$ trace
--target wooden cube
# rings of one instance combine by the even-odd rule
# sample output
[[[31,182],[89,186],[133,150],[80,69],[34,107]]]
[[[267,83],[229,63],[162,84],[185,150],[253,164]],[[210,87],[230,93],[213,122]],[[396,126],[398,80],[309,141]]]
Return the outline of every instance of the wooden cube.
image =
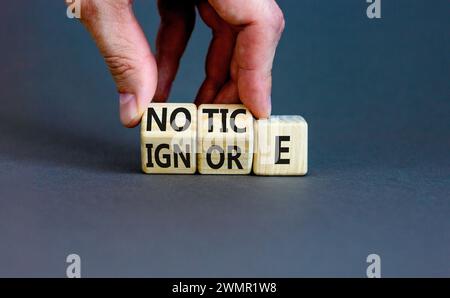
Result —
[[[194,174],[196,171],[196,149],[197,127],[197,107],[193,104],[151,103],[143,116],[141,123],[141,155],[142,171],[146,173],[175,174]]]
[[[198,109],[198,161],[197,161],[200,174],[248,174],[251,172],[253,157],[253,115],[242,105],[229,105],[207,104],[201,105]]]
[[[265,120],[255,120],[254,129],[255,127],[255,152],[254,157],[253,170],[256,175],[280,176],[287,175],[306,175],[308,168],[307,156],[308,148],[308,126],[306,121],[300,116],[273,116]]]

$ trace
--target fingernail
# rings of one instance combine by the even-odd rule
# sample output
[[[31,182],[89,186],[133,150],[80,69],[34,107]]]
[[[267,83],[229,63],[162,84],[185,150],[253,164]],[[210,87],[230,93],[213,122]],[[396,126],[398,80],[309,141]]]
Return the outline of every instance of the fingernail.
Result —
[[[135,95],[127,93],[121,93],[119,97],[120,105],[120,119],[123,125],[125,126],[129,126],[138,116],[138,114],[137,99]]]
[[[267,118],[270,118],[272,110],[272,102],[271,95],[269,95],[267,103]]]

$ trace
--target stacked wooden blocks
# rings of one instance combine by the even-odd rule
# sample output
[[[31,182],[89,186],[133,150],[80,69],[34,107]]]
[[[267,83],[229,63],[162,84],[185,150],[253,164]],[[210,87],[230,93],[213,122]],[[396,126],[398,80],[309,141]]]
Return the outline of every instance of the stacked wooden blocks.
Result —
[[[250,174],[253,168],[254,174],[259,175],[279,176],[286,175],[305,175],[307,171],[307,123],[301,116],[273,116],[268,119],[255,120],[250,112],[242,105],[220,105],[216,104],[202,105],[197,108],[194,104],[156,103],[151,103],[143,116],[141,126],[141,149],[142,169],[144,173],[177,174],[194,174],[198,168],[199,174]]]

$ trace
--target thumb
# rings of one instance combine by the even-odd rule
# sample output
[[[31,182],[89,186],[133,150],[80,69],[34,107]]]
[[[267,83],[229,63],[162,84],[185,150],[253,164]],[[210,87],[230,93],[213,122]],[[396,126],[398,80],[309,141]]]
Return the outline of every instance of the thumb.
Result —
[[[144,111],[154,95],[157,83],[157,69],[156,62],[144,34],[133,13],[132,6],[132,0],[82,0],[81,11],[81,20],[93,37],[110,70],[119,93],[120,119],[123,125],[127,127],[133,127],[138,124]]]

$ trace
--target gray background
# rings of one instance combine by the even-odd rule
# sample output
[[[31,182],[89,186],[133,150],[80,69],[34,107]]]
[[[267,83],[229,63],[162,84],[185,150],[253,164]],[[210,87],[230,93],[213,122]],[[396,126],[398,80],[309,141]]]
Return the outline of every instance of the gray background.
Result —
[[[0,132],[0,276],[65,276],[65,257],[72,252],[82,256],[82,276],[214,277],[365,276],[367,254],[375,253],[382,257],[382,276],[450,276],[450,21],[448,0],[382,1],[382,20],[370,20],[365,16],[366,0],[326,0],[278,1],[286,14],[287,26],[278,51],[274,68],[273,114],[302,114],[310,124],[310,174],[306,177],[281,178],[246,176],[146,176],[139,172],[139,131],[121,128],[118,118],[118,99],[112,81],[93,43],[80,24],[66,18],[64,1],[33,1],[17,0],[1,3]],[[187,101],[193,98],[203,78],[203,61],[211,34],[199,20],[173,89],[172,101]],[[154,1],[136,0],[136,12],[153,44],[158,21]]]

